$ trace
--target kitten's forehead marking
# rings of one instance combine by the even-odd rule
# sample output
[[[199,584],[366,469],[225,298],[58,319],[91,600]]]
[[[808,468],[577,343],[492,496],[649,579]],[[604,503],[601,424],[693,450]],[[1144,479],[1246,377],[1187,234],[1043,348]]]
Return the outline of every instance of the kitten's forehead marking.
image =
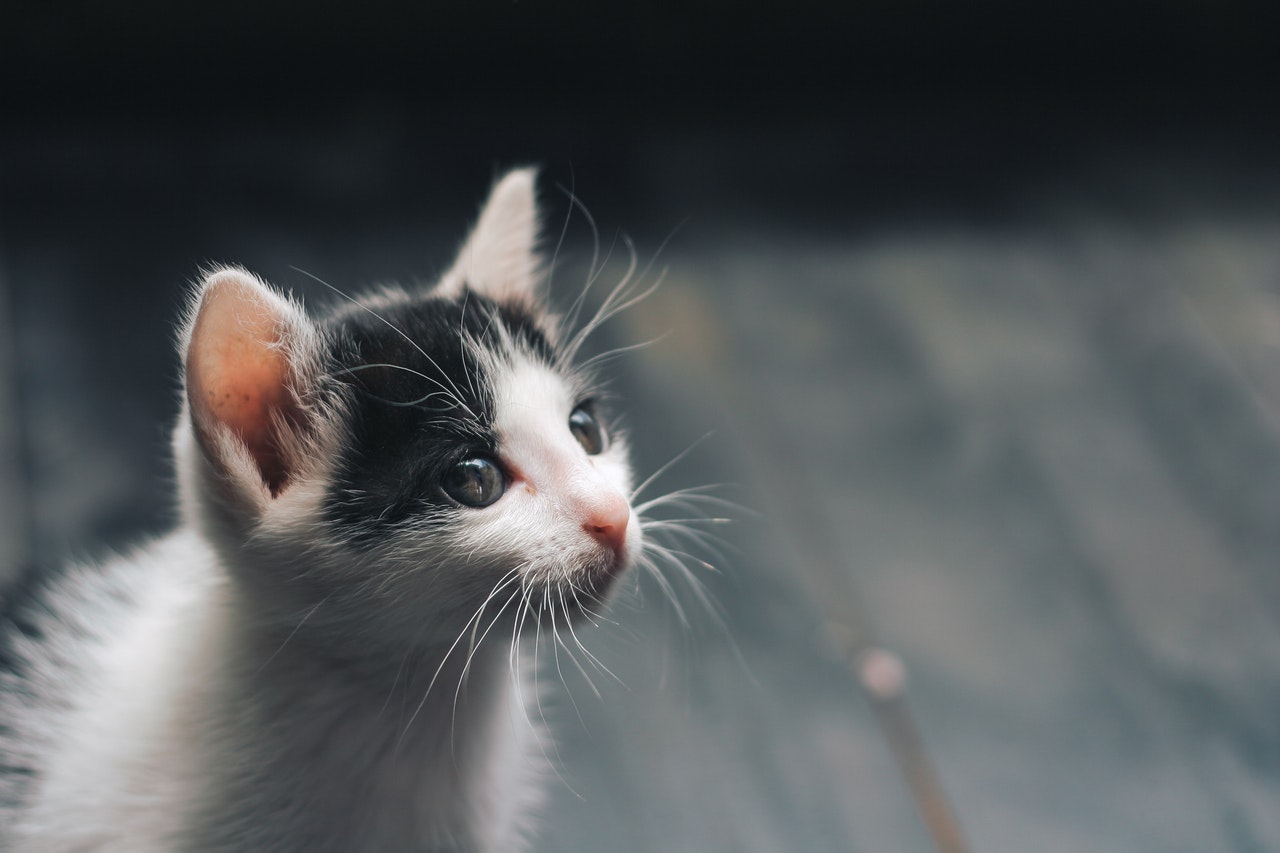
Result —
[[[558,455],[579,448],[567,428],[567,419],[575,402],[572,388],[563,377],[547,366],[516,352],[512,352],[509,357],[491,367],[494,392],[493,425],[503,451],[521,456],[551,453]]]
[[[613,482],[596,465],[599,458],[587,455],[568,427],[568,419],[576,403],[577,390],[571,381],[544,363],[516,352],[494,375],[494,426],[499,442],[499,452],[512,474],[575,517],[621,495],[623,484]]]

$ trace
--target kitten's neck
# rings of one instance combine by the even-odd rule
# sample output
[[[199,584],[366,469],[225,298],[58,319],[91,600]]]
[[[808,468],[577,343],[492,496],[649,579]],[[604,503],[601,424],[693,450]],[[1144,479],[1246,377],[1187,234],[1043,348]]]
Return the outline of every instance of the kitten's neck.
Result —
[[[245,815],[245,824],[279,827],[279,847],[273,838],[254,842],[259,849],[300,849],[490,850],[496,845],[488,837],[512,815],[521,793],[510,786],[521,776],[525,745],[534,737],[511,677],[506,644],[483,647],[470,656],[464,645],[431,647],[396,659],[386,655],[338,658],[283,632],[239,622],[228,625],[226,681],[210,707],[220,760],[214,786],[197,824],[212,850],[244,843],[224,821],[227,814]],[[248,612],[231,605],[231,614]]]

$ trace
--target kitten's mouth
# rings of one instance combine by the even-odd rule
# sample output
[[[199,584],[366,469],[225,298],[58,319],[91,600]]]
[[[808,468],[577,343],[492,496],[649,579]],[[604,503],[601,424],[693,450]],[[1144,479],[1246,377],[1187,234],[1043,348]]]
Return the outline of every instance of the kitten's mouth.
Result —
[[[630,565],[630,561],[624,552],[614,552],[603,565],[589,568],[585,573],[585,585],[588,592],[598,600],[604,600],[612,590],[621,576],[625,574]]]
[[[553,583],[543,601],[536,601],[537,595],[533,595],[538,612],[544,615],[549,611],[556,612],[575,620],[597,615],[607,603],[620,578],[627,572],[631,562],[625,553],[615,553],[599,563],[587,566],[566,582]]]

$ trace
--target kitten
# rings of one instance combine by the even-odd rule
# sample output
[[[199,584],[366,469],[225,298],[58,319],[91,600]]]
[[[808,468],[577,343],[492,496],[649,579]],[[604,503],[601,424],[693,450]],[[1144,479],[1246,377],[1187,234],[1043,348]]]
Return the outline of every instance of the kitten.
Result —
[[[312,319],[294,302],[240,268],[217,268],[199,284],[180,338],[185,374],[184,407],[174,438],[182,514],[180,528],[143,551],[94,569],[74,568],[17,608],[8,632],[8,670],[0,679],[0,848],[17,851],[514,851],[523,848],[545,748],[529,719],[516,636],[536,624],[562,627],[598,606],[643,548],[624,440],[607,425],[591,377],[569,366],[581,336],[565,340],[541,293],[533,174],[512,171],[498,183],[453,266],[432,289],[384,289]]]

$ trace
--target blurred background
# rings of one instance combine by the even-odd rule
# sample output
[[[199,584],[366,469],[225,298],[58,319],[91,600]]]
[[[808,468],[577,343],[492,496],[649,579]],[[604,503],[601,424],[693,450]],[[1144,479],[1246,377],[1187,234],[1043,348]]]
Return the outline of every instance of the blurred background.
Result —
[[[873,640],[903,657],[918,729],[972,851],[1259,851],[1280,849],[1280,135],[1276,8],[1234,3],[795,2],[769,5],[692,0],[680,8],[543,2],[306,4],[18,3],[0,10],[0,575],[129,546],[173,521],[167,442],[178,386],[172,323],[201,264],[236,261],[312,301],[328,299],[308,273],[349,290],[377,281],[429,279],[444,268],[493,178],[510,165],[540,164],[552,246],[564,230],[553,289],[566,305],[598,266],[600,294],[624,275],[630,249],[662,289],[603,331],[598,348],[666,337],[614,365],[642,476],[696,444],[654,489],[712,485],[733,504],[713,571],[693,567],[714,608],[675,572],[676,604],[642,578],[586,642],[616,676],[564,667],[569,691],[544,709],[559,733],[559,768],[539,851],[929,851],[933,847],[873,712],[841,656]],[[568,190],[584,200],[599,233],[570,205]]]

